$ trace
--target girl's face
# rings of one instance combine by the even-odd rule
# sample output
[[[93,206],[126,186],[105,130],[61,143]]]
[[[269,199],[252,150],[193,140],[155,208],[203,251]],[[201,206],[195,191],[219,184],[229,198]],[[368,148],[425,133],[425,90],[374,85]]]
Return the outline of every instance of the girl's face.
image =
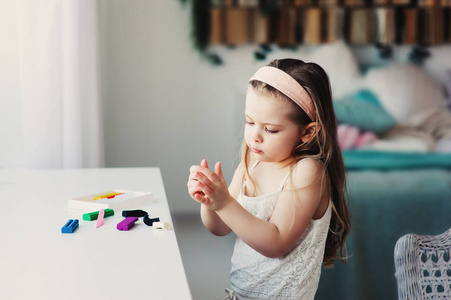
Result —
[[[245,116],[246,120],[244,136],[247,145],[257,160],[264,162],[280,162],[290,158],[293,150],[301,140],[303,130],[289,119],[290,108],[289,104],[267,95],[256,92],[253,88],[249,88],[246,97]]]

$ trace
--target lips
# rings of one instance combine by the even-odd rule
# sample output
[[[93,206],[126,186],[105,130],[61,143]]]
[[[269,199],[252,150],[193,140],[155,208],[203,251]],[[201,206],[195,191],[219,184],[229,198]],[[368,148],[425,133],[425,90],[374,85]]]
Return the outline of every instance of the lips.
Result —
[[[253,147],[250,148],[252,152],[258,154],[262,153],[264,152],[255,148],[251,148]]]

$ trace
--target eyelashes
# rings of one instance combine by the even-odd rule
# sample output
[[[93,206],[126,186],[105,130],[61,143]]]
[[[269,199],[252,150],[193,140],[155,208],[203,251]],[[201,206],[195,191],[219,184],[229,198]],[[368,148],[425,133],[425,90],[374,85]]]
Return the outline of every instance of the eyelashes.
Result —
[[[275,134],[279,132],[279,130],[271,130],[266,127],[265,126],[265,130],[267,133],[274,134]],[[252,125],[250,126],[254,125],[254,123],[249,121],[245,121],[245,125]]]
[[[265,131],[271,134],[274,134],[279,132],[280,131],[270,130],[266,128],[265,127]]]

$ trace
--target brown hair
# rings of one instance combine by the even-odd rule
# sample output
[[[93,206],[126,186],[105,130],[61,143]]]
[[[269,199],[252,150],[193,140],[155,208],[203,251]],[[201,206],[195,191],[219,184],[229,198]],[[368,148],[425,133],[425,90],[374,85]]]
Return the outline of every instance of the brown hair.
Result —
[[[345,169],[342,156],[337,139],[337,124],[333,106],[330,83],[326,72],[318,65],[314,63],[308,63],[295,59],[273,60],[268,66],[279,68],[291,76],[306,90],[313,102],[316,110],[316,133],[308,142],[299,144],[293,151],[292,156],[297,158],[295,163],[306,157],[317,159],[323,163],[329,178],[333,210],[325,248],[323,263],[325,267],[332,267],[336,257],[347,263],[346,240],[351,228],[350,217],[346,201],[347,196],[346,187]],[[306,127],[312,121],[304,111],[286,96],[271,86],[257,80],[250,81],[250,87],[259,92],[268,94],[293,104],[291,119],[295,124]],[[242,149],[242,164],[244,168],[246,180],[253,184],[252,179],[249,174],[249,150],[245,142]],[[338,248],[340,252],[339,257],[337,253]]]

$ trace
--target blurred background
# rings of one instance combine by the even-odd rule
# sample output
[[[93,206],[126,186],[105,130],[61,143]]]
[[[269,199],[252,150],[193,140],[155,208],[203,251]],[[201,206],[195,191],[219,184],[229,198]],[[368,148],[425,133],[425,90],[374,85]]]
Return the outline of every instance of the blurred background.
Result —
[[[356,259],[345,269],[339,265],[322,280],[318,297],[326,299],[397,299],[392,252],[396,238],[410,231],[437,234],[451,226],[444,214],[450,212],[451,192],[450,156],[451,118],[448,110],[451,87],[451,30],[449,1],[346,1],[300,1],[102,0],[62,1],[0,0],[0,168],[160,167],[190,286],[194,299],[222,298],[222,290],[229,285],[228,274],[234,237],[218,238],[212,236],[202,227],[198,215],[199,206],[187,194],[186,184],[190,166],[206,158],[211,165],[222,160],[225,177],[229,182],[238,163],[244,121],[243,112],[247,81],[258,68],[275,58],[291,57],[316,62],[324,67],[330,76],[340,127],[338,133],[347,164],[355,230],[350,245]],[[387,243],[375,253],[374,244],[367,243],[367,234],[380,232],[369,239],[382,239]],[[369,287],[382,274],[389,279],[378,287]],[[399,217],[407,206],[412,210],[409,216]],[[412,191],[412,186],[423,186],[422,193]],[[427,222],[413,222],[425,216],[430,211]],[[429,185],[425,178],[435,182]]]

